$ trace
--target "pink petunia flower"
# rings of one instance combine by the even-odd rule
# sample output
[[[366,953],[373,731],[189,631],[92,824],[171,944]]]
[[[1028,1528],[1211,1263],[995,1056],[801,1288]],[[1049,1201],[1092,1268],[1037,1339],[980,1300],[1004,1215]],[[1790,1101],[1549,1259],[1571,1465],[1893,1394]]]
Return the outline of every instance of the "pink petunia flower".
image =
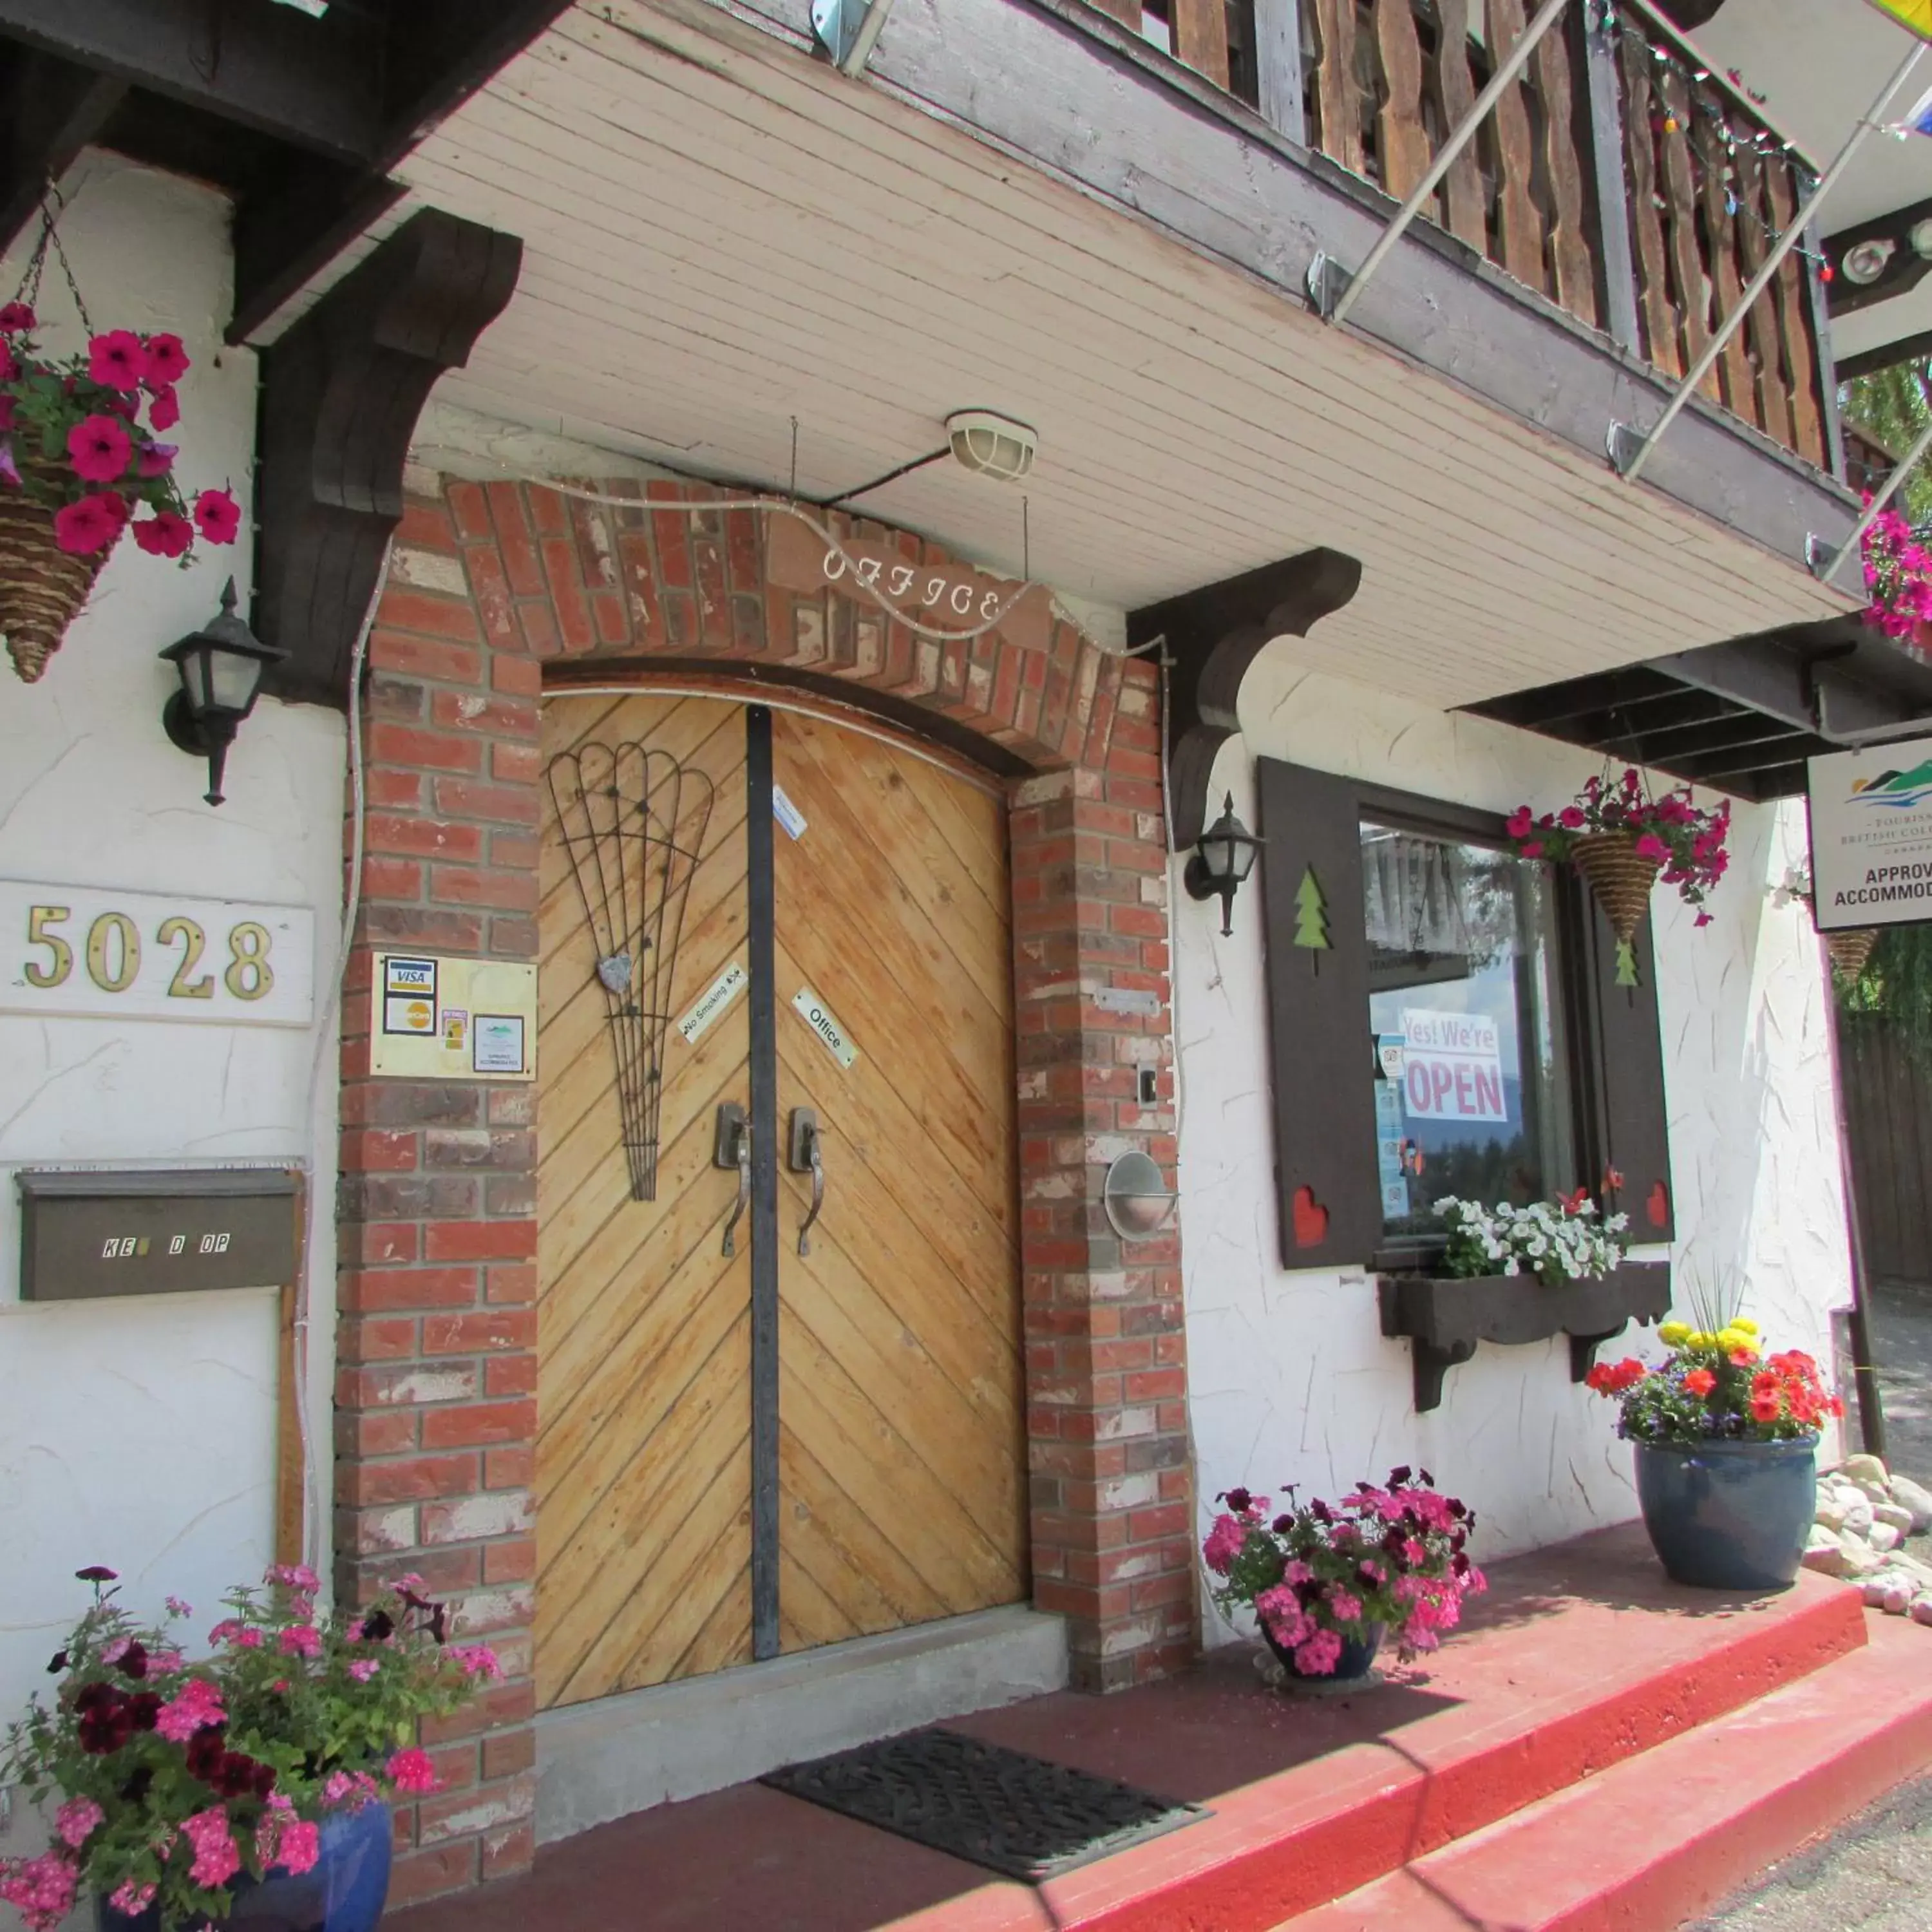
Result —
[[[194,1849],[195,1855],[190,1875],[194,1884],[211,1888],[220,1888],[241,1869],[242,1858],[231,1829],[225,1807],[217,1804],[184,1820],[181,1828]]]
[[[155,392],[173,387],[191,365],[179,336],[161,332],[149,336],[146,340],[143,379],[148,388]]]
[[[233,496],[226,490],[206,490],[199,494],[194,507],[194,519],[202,536],[212,543],[224,544],[235,542],[240,525],[240,508]]]
[[[95,336],[88,344],[88,376],[93,382],[110,388],[125,392],[138,390],[146,370],[146,352],[139,337],[129,331],[118,330]]]
[[[136,454],[136,472],[142,478],[153,478],[167,475],[171,470],[178,451],[176,446],[156,442],[143,446]]]
[[[97,412],[77,424],[68,433],[67,446],[71,468],[84,482],[113,482],[126,472],[132,453],[132,444],[124,425],[112,416]]]
[[[396,1752],[388,1760],[386,1768],[388,1778],[399,1792],[413,1794],[432,1792],[440,1787],[429,1754],[419,1748],[412,1747]]]
[[[154,392],[149,410],[149,420],[152,428],[158,434],[172,428],[179,422],[180,412],[177,398],[172,388],[162,388]]]
[[[1203,1560],[1217,1574],[1226,1576],[1245,1544],[1249,1528],[1234,1517],[1224,1513],[1216,1517],[1203,1545]]]
[[[0,305],[0,333],[17,334],[29,332],[37,326],[37,318],[33,310],[26,304],[16,301]]]
[[[289,1627],[280,1632],[278,1647],[284,1654],[311,1658],[319,1656],[322,1646],[320,1634],[313,1624],[304,1624]]]
[[[106,1814],[101,1805],[91,1798],[76,1796],[61,1806],[56,1815],[56,1831],[62,1841],[69,1846],[78,1850],[103,1821]]]
[[[1317,1630],[1295,1648],[1294,1654],[1297,1669],[1304,1676],[1331,1675],[1340,1660],[1343,1642],[1340,1635],[1332,1630]]]
[[[121,501],[110,492],[88,495],[56,511],[53,519],[57,546],[68,554],[88,555],[106,549],[118,538],[126,519],[115,512]]]

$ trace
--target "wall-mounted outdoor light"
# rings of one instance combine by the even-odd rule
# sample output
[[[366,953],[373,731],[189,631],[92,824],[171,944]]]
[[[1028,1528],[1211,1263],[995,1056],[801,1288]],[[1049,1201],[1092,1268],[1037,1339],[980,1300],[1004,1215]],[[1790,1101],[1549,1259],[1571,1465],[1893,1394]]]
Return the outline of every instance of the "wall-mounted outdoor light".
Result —
[[[1110,1225],[1122,1240],[1144,1240],[1161,1232],[1172,1220],[1178,1196],[1166,1187],[1162,1171],[1149,1155],[1138,1150],[1120,1154],[1109,1166],[1102,1183],[1102,1204]]]
[[[169,698],[163,713],[163,724],[170,741],[180,749],[208,760],[210,781],[206,800],[213,806],[223,803],[222,781],[226,757],[240,724],[252,712],[266,670],[286,658],[287,652],[260,641],[236,613],[236,592],[232,578],[222,592],[220,614],[202,628],[164,650],[159,655],[176,666],[182,688]]]
[[[1251,873],[1262,840],[1250,833],[1234,813],[1231,793],[1226,798],[1222,816],[1203,832],[1184,869],[1183,882],[1190,896],[1199,901],[1219,896],[1222,904],[1222,936],[1232,935],[1232,902],[1236,892]]]

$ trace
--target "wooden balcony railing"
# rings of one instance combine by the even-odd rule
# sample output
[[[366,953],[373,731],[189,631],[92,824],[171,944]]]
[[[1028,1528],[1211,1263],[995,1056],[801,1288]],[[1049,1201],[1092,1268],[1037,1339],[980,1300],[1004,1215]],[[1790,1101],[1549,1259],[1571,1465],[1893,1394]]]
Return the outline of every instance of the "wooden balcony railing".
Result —
[[[1795,213],[1813,177],[1808,164],[1738,87],[1706,69],[1695,50],[1643,0],[1576,0],[1574,14],[1545,37],[1477,134],[1450,167],[1425,214],[1508,274],[1675,379],[1691,367]],[[1523,28],[1536,0],[1104,0],[1113,12],[1216,84],[1257,106],[1287,134],[1402,201],[1416,186]],[[1813,256],[1801,250],[1788,256],[1702,384],[1709,398],[1822,469],[1844,464],[1833,448],[1821,337],[1824,306]]]

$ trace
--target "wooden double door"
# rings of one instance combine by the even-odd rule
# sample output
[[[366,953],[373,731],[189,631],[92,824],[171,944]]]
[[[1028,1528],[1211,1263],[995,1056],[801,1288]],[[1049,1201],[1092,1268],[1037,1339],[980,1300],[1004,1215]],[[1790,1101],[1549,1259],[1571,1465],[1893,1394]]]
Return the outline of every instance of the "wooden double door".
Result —
[[[1028,1586],[1006,824],[1002,800],[903,746],[823,718],[714,697],[638,693],[559,696],[544,707],[549,776],[541,903],[537,1682],[544,1706],[568,1703],[1024,1598]],[[628,953],[607,930],[615,898],[655,892],[677,902]]]

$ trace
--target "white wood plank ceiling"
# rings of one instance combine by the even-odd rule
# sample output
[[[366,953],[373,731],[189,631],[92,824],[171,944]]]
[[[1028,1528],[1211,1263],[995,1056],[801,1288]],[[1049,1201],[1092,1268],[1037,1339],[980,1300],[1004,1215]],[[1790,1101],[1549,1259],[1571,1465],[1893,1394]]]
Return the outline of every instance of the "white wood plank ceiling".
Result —
[[[797,417],[800,490],[827,496],[940,446],[949,410],[996,407],[1037,427],[1042,454],[1028,482],[1032,574],[1076,596],[1130,608],[1319,544],[1360,556],[1365,572],[1357,600],[1288,650],[1307,664],[1447,706],[1848,608],[1806,574],[1372,346],[1328,330],[1274,292],[863,82],[851,82],[698,0],[676,10],[615,0],[573,11],[428,138],[403,170],[419,199],[524,237],[524,272],[512,305],[438,395],[468,409],[703,474],[783,486]],[[986,483],[945,464],[866,497],[866,512],[924,532],[993,568],[1022,565],[1020,488]]]

